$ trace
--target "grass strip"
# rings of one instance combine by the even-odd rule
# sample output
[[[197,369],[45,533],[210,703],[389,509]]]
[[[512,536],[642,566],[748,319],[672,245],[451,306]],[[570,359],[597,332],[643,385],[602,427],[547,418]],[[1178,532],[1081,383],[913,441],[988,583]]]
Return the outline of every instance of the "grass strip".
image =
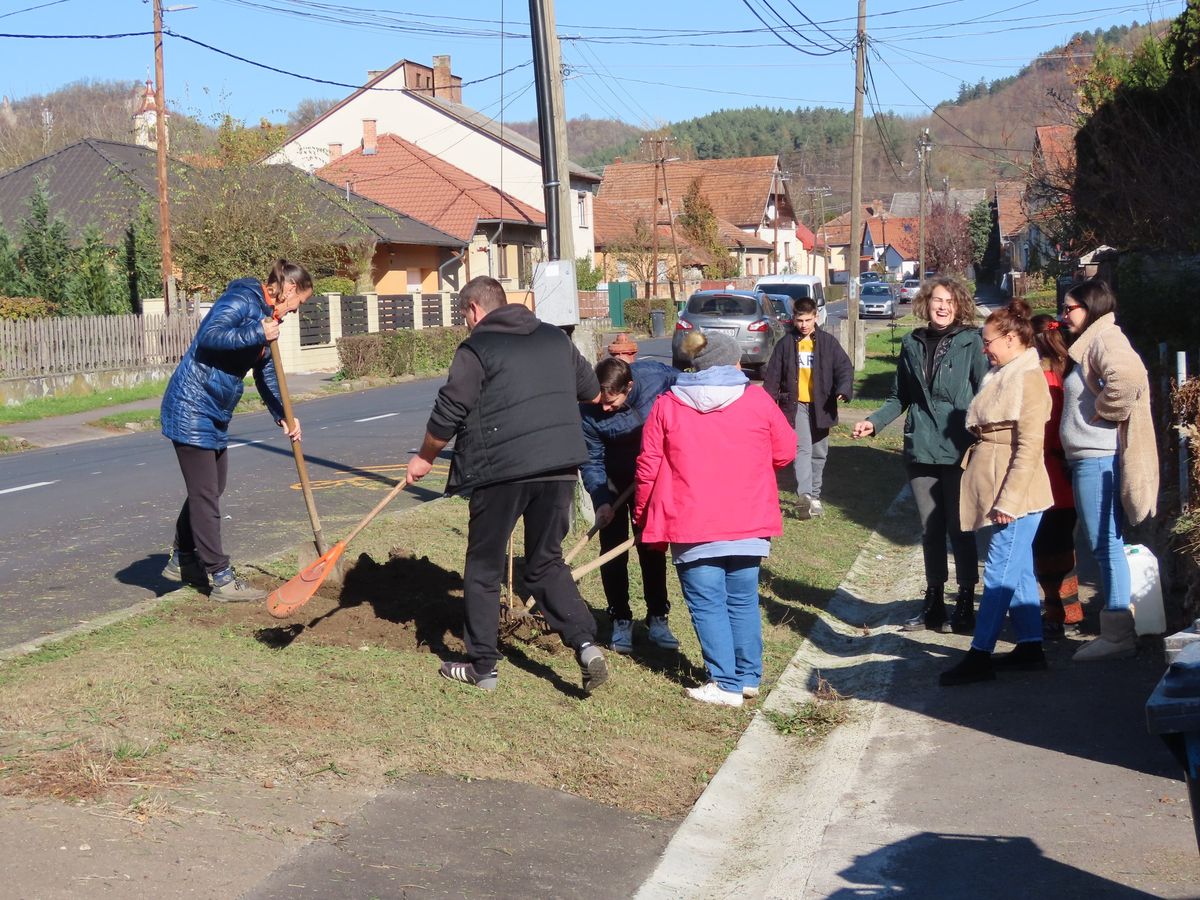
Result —
[[[161,396],[165,390],[166,380],[154,380],[123,388],[116,388],[79,395],[62,395],[28,400],[18,405],[0,406],[0,425],[39,420],[44,418],[74,414]]]
[[[673,573],[669,573],[673,627],[683,646],[675,653],[649,646],[639,620],[631,656],[609,655],[613,682],[593,697],[582,698],[573,654],[549,640],[506,642],[499,689],[492,695],[438,678],[438,660],[460,647],[461,573],[467,525],[467,503],[453,498],[375,522],[353,549],[359,557],[339,595],[319,597],[288,623],[270,619],[261,605],[225,605],[183,590],[147,614],[0,664],[0,793],[111,800],[130,782],[167,785],[213,777],[300,784],[317,779],[374,786],[417,771],[497,778],[559,788],[632,811],[671,817],[685,813],[740,737],[753,711],[709,707],[686,699],[681,689],[704,680],[703,660]],[[763,567],[760,590],[764,625],[764,689],[769,691],[857,555],[904,478],[897,442],[885,435],[868,442],[851,442],[838,430],[826,469],[823,517],[808,521],[788,520]],[[579,585],[606,637],[608,624],[599,572],[586,576]],[[638,566],[629,566],[635,619],[644,615]],[[265,585],[289,574],[286,563],[274,563],[255,576]],[[596,556],[594,541],[576,563]]]

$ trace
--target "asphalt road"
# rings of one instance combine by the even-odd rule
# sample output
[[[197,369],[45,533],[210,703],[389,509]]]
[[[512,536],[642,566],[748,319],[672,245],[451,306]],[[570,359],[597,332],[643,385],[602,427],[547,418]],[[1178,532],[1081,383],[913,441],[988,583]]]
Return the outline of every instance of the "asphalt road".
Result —
[[[0,457],[0,540],[5,549],[0,575],[0,649],[133,605],[174,588],[161,578],[184,489],[171,444],[158,433],[141,433]],[[304,428],[304,448],[326,539],[333,544],[390,489],[423,436],[430,408],[443,379],[437,378],[297,403],[296,412]],[[236,564],[259,561],[294,548],[312,536],[290,446],[266,413],[235,417],[231,427],[229,482],[222,504],[224,545]],[[389,509],[393,511],[438,496],[437,491],[419,487],[402,493]],[[643,355],[670,361],[669,339],[642,342]]]

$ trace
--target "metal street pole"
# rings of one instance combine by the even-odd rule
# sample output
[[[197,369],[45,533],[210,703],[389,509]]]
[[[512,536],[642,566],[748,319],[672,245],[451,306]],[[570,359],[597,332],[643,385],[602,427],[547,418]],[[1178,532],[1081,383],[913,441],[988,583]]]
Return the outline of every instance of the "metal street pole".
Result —
[[[930,129],[926,128],[918,139],[917,144],[917,153],[920,172],[919,217],[919,268],[917,274],[918,279],[924,281],[926,268],[926,218],[927,196],[927,172],[928,156],[932,145],[929,134]]]
[[[167,174],[167,141],[162,29],[162,0],[153,0],[154,38],[155,43],[156,113],[156,138],[157,172],[160,226],[160,244],[162,263],[162,278],[165,314],[170,316],[175,300],[175,287],[171,247]]]
[[[859,0],[857,33],[855,53],[855,87],[852,150],[851,212],[850,235],[847,251],[847,352],[855,367],[859,366],[858,349],[858,278],[860,265],[862,216],[861,191],[862,181],[863,127],[863,99],[865,91],[865,55],[867,43],[866,26],[866,0]]]
[[[664,193],[672,243],[672,247],[676,268],[676,281],[669,281],[671,285],[672,301],[677,300],[675,285],[678,282],[680,294],[683,290],[683,276],[677,242],[672,207],[666,170],[666,163],[672,160],[665,156],[665,147],[661,162]],[[674,138],[667,138],[664,143],[674,143]]]

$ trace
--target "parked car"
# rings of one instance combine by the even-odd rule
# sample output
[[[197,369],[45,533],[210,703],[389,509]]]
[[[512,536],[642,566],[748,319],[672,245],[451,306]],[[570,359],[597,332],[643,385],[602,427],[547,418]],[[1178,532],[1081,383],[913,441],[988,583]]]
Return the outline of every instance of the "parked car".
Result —
[[[921,282],[917,279],[907,279],[902,283],[899,294],[899,298],[901,302],[911,303],[915,298],[920,288]]]
[[[792,274],[768,276],[759,279],[754,289],[772,295],[785,295],[793,300],[801,298],[811,298],[817,303],[817,326],[824,326],[827,317],[826,302],[823,282],[819,276]],[[789,321],[791,316],[791,307],[789,303],[788,316]]]
[[[859,317],[874,317],[895,318],[897,303],[889,286],[885,284],[879,283],[877,284],[867,284],[862,286],[859,297]]]
[[[785,325],[778,317],[776,307],[764,292],[757,291],[709,290],[694,293],[687,302],[677,321],[672,343],[673,358],[678,362],[683,362],[680,347],[684,335],[689,331],[697,328],[705,332],[717,332],[727,334],[736,340],[741,350],[741,363],[744,368],[760,371],[769,359],[775,345],[785,335]]]

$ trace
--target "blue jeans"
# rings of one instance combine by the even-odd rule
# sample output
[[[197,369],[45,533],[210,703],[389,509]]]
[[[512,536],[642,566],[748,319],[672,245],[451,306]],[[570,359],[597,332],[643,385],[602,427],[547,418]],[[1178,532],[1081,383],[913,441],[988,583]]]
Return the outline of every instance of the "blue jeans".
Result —
[[[761,681],[763,644],[759,609],[758,578],[761,558],[756,556],[732,556],[702,559],[676,565],[681,586],[701,648],[703,658],[711,678],[722,690],[740,693],[744,687],[757,687]]]
[[[1126,609],[1130,606],[1131,580],[1122,537],[1123,529],[1123,512],[1120,499],[1120,474],[1118,457],[1114,455],[1073,460],[1069,462],[1078,518],[1098,566],[1100,579],[1100,593],[1106,610]]]
[[[983,589],[971,648],[989,653],[993,652],[1007,612],[1011,617],[1018,643],[1042,640],[1039,590],[1033,567],[1032,544],[1042,517],[1041,511],[1025,515],[1006,525],[992,525],[984,529],[988,547],[983,576]]]

